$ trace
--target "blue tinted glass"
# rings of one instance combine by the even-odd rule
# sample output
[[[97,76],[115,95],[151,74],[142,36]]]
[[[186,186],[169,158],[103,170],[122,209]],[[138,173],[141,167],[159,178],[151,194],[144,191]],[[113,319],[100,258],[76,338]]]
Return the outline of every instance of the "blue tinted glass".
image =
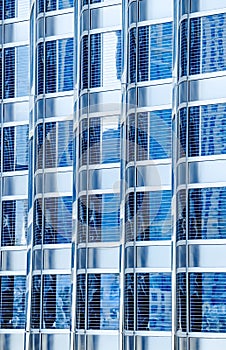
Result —
[[[178,132],[178,145],[177,149],[178,155],[177,153],[177,158],[184,157],[186,153],[186,142],[187,136],[186,138],[187,118],[187,112],[186,108],[182,108],[179,112],[178,124],[177,128]]]
[[[9,0],[4,0],[4,19],[8,19],[16,17],[16,6],[17,2],[16,0],[12,0],[8,1]]]
[[[0,0],[0,20],[4,19],[3,18],[3,0]]]
[[[188,28],[187,19],[182,21],[180,29],[180,74],[179,72],[180,77],[183,76],[187,75],[187,47],[188,43],[187,40],[188,32]]]
[[[92,88],[101,86],[101,50],[101,42],[102,42],[101,38],[101,34],[92,34],[90,38],[91,51],[90,54],[91,56],[90,61],[91,59],[90,68],[90,87]]]
[[[127,152],[127,162],[132,161],[134,161],[135,155],[136,136],[136,132],[135,117],[134,115],[130,115],[128,119],[126,128]],[[138,149],[138,157],[141,157],[142,155],[142,151],[140,152]],[[140,142],[142,142],[144,138],[145,140],[145,135],[143,135],[143,138],[140,138]],[[139,150],[141,148],[142,149],[143,147],[144,146],[140,147],[139,146]]]
[[[91,118],[89,124],[89,163],[92,164],[100,163],[100,155],[101,157],[100,150],[101,145],[100,143],[101,131],[100,118]]]
[[[86,234],[87,224],[86,226],[87,220],[87,208],[86,197],[82,196],[80,197],[78,201],[78,243],[85,242],[86,242]]]
[[[44,92],[44,45],[43,43],[39,43],[37,49],[37,81],[38,79],[37,86],[37,93],[39,94],[43,94]]]
[[[172,126],[171,119],[172,121],[171,114],[171,110],[165,110],[161,111],[150,112],[150,159],[162,159],[171,157],[171,132]]]
[[[43,156],[43,150],[44,152],[43,145],[43,124],[38,124],[37,129],[36,127],[35,138],[36,145],[35,150],[35,170],[42,168]]]
[[[138,40],[139,44],[138,49],[138,81],[145,81],[150,79],[148,79],[149,59],[149,27],[140,27],[138,30]]]
[[[186,274],[184,273],[178,273],[176,277],[176,283],[177,289],[176,289],[177,309],[177,330],[179,330],[185,332],[186,332],[187,328],[186,330],[187,323],[186,321],[187,313],[186,294],[187,290],[186,285]]]
[[[130,241],[134,239],[134,222],[135,208],[134,197],[134,193],[131,193],[127,195],[125,205],[125,225],[126,241]]]
[[[46,72],[45,89],[46,93],[51,93],[56,92],[56,72],[57,74],[56,68],[56,64],[57,60],[56,55],[56,41],[48,41],[50,42],[46,42]]]
[[[125,329],[133,331],[134,329],[134,275],[132,274],[126,274],[125,279],[125,308],[124,321]]]
[[[84,329],[85,327],[85,303],[86,299],[85,280],[85,275],[83,274],[81,274],[77,276],[77,289],[76,314],[76,328],[79,329]]]
[[[151,52],[150,57],[150,76],[151,80],[169,78],[172,76],[172,22],[168,23],[160,24],[151,26],[151,33],[150,48]]]
[[[18,126],[15,128],[16,130],[15,134],[16,138],[16,159],[15,170],[27,170],[28,168],[28,137],[29,127],[28,125],[24,125],[22,126]]]
[[[2,74],[0,74],[0,99],[2,99],[2,86],[3,78]],[[2,49],[0,49],[0,72],[2,72]]]
[[[199,154],[199,143],[200,145],[199,138],[199,134],[200,114],[200,107],[191,107],[189,110],[189,135],[188,139],[189,147],[189,156],[198,156]]]
[[[190,330],[194,332],[201,332],[226,333],[225,299],[226,279],[226,273],[191,273],[190,276]]]
[[[147,160],[148,158],[148,113],[139,113],[137,117],[137,160]]]
[[[61,9],[73,7],[73,0],[59,0],[59,9]]]
[[[34,328],[40,328],[40,305],[41,287],[41,277],[39,276],[33,276],[32,281],[32,289],[31,308],[31,327]]]
[[[37,13],[39,13],[44,12],[44,0],[37,0]]]
[[[122,31],[120,30],[118,31],[116,31],[117,40],[116,55],[116,65],[117,75],[117,79],[121,79],[122,67]]]
[[[63,167],[72,165],[73,155],[73,122],[71,121],[67,121],[65,122],[59,122],[58,125],[58,166]]]
[[[180,190],[177,194],[177,204],[176,221],[177,219],[176,226],[176,233],[177,241],[180,240],[185,240],[186,238],[186,191],[184,190]]]
[[[4,50],[4,98],[11,98],[15,97],[15,48],[8,48]]]
[[[22,245],[26,245],[27,227],[27,200],[15,200],[13,201],[3,201],[2,206],[2,234],[1,236],[2,246]]]
[[[118,118],[117,120],[113,120],[113,119],[108,118],[103,120],[102,137],[102,163],[108,163],[119,162],[120,160],[120,125],[118,121]]]
[[[34,239],[33,243],[34,245],[38,245],[41,244],[42,240],[42,208],[43,210],[42,204],[42,200],[40,199],[41,200],[37,199],[39,200],[35,200],[34,207],[34,214],[33,218],[34,226]]]
[[[164,274],[143,274],[139,273],[137,276],[137,330],[165,331],[170,331],[171,329],[171,275],[166,273]]]
[[[29,81],[28,79],[29,75],[28,71],[29,67],[29,50],[28,46],[21,46],[17,48],[16,49],[16,97],[25,96],[29,94]]]
[[[82,39],[81,46],[81,89],[87,89],[88,87],[88,73],[89,69],[88,54],[88,36],[84,36]]]
[[[15,152],[14,148],[15,142],[15,128],[13,127],[3,128],[3,171],[14,171],[15,169]]]
[[[89,274],[88,277],[88,329],[105,330],[117,330],[119,327],[119,301],[120,297],[119,282],[119,276],[116,274]]]
[[[80,129],[79,146],[79,162],[80,166],[82,165],[86,165],[87,163],[88,142],[88,125],[87,120],[82,120],[82,122],[80,124]]]
[[[102,234],[101,241],[105,242],[108,241],[118,241],[120,237],[120,199],[118,195],[112,194],[105,194],[102,198]]]
[[[54,122],[50,122],[52,123],[46,123],[45,126],[45,167],[47,168],[51,168],[56,166],[56,123]]]
[[[52,11],[57,9],[57,0],[45,0],[46,4],[46,11]]]
[[[189,239],[226,239],[226,215],[225,217],[226,209],[226,187],[220,188],[213,188],[193,189],[189,191]]]
[[[26,277],[24,276],[2,276],[1,279],[1,328],[6,329],[21,329],[25,327],[25,299]]]
[[[129,33],[129,81],[130,83],[134,83],[136,80],[136,28],[132,28]]]
[[[67,39],[59,40],[58,55],[59,55],[58,76],[58,91],[65,91],[72,90],[73,88],[73,38],[69,38],[71,39]]]
[[[190,22],[190,74],[199,74],[201,71],[200,54],[201,47],[200,43],[201,33],[201,22],[200,18],[192,18]]]

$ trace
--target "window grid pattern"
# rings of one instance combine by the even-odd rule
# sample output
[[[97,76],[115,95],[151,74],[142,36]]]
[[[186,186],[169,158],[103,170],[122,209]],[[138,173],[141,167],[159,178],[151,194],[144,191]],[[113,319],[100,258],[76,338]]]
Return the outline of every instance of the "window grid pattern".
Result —
[[[189,190],[189,239],[226,239],[226,215],[225,217],[226,209],[226,190],[225,186],[220,188],[209,188],[193,189]]]
[[[186,19],[182,21],[180,27],[180,46],[179,44],[180,50],[180,56],[179,75],[180,77],[188,75],[187,74],[187,57],[188,51],[187,53],[188,47],[188,24],[187,19]]]
[[[177,313],[177,330],[179,330],[183,332],[187,332],[187,315],[186,296],[186,289],[187,291],[186,284],[186,274],[184,273],[178,273],[176,277],[176,293]]]
[[[77,304],[76,311],[76,329],[85,329],[85,314],[86,294],[86,290],[85,288],[86,278],[85,274],[81,274],[77,276],[77,297],[76,306]]]
[[[177,194],[177,200],[176,219],[176,239],[177,241],[182,240],[186,240],[186,190],[180,190]]]
[[[47,12],[51,11],[60,10],[73,7],[73,0],[38,0],[37,3],[37,14],[44,12],[44,10]]]
[[[124,309],[125,307],[124,322],[125,330],[132,331],[134,330],[134,275],[130,273],[125,275],[125,300]]]
[[[2,201],[2,221],[1,244],[3,246],[14,246],[26,245],[27,229],[27,214],[28,210],[27,205],[27,200],[13,200],[9,201]]]
[[[0,320],[1,318],[0,327],[3,329],[25,329],[25,302],[26,280],[26,276],[0,276],[0,302],[1,306],[0,310]]]

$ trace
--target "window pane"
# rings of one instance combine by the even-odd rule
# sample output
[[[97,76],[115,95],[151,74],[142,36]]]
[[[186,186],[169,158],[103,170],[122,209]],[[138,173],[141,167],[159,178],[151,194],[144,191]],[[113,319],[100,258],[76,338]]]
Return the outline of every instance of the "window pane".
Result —
[[[132,28],[129,33],[129,83],[134,83],[136,80],[136,39],[137,35],[136,32],[136,28]]]
[[[144,274],[140,273],[137,276],[137,330],[167,331],[171,331],[171,275],[167,273]]]
[[[134,217],[135,213],[134,208],[134,193],[131,193],[126,196],[125,207],[125,228],[126,238],[126,242],[131,241],[134,239]]]
[[[163,159],[171,157],[171,132],[172,126],[171,119],[172,121],[171,114],[171,110],[165,110],[161,111],[150,112],[150,159]]]
[[[183,76],[187,75],[187,54],[188,56],[187,49],[188,42],[187,40],[188,32],[188,28],[187,19],[181,22],[180,33],[180,46],[179,44],[180,50],[180,63],[179,68],[180,70],[179,75],[180,77]]]
[[[87,201],[86,196],[81,196],[78,200],[78,243],[86,242],[86,238],[87,220]]]
[[[84,36],[82,39],[81,44],[81,89],[87,89],[88,87],[89,65],[88,56],[88,45],[89,47],[88,40],[88,36]]]
[[[101,126],[100,124],[101,122],[100,118],[91,118],[89,124],[89,163],[91,164],[95,164],[100,163],[101,149],[100,151],[101,145],[100,141],[101,133]]]
[[[103,118],[102,121],[102,163],[112,163],[119,162],[120,160],[120,124],[118,118],[119,117],[112,117],[108,118]]]
[[[2,72],[2,57],[3,59],[2,54],[2,49],[0,49],[0,73],[1,71],[0,78],[0,99],[2,99],[2,85],[3,81]],[[1,10],[1,2],[0,4],[0,12]]]
[[[73,122],[71,121],[68,121],[64,122],[59,122],[58,125],[58,166],[63,167],[68,166],[72,166],[73,154]]]
[[[85,275],[83,274],[77,276],[77,297],[76,306],[77,304],[76,311],[76,328],[79,329],[85,329],[85,302],[86,298],[85,279]]]
[[[138,81],[147,81],[149,76],[149,27],[147,26],[145,27],[140,27],[138,30],[138,41],[139,45],[138,50]]]
[[[15,0],[4,0],[4,19],[6,19],[15,18],[16,16],[16,7],[17,1]]]
[[[43,124],[38,124],[38,125],[35,131],[35,145],[36,143],[35,152],[35,172],[37,169],[41,169],[43,165],[43,154],[44,150],[43,141]]]
[[[73,0],[59,0],[59,9],[61,9],[73,7]]]
[[[2,246],[22,245],[26,245],[27,227],[27,200],[15,200],[13,201],[3,201],[2,206],[2,237],[1,235]]]
[[[88,277],[88,329],[105,330],[117,330],[119,327],[119,300],[120,296],[119,283],[119,276],[116,274],[89,274]]]
[[[15,97],[15,48],[8,48],[4,50],[4,98],[11,98]],[[6,2],[9,3],[11,2]]]
[[[44,45],[43,43],[39,43],[37,47],[37,84],[37,93],[39,94],[43,94],[44,92]]]
[[[226,187],[221,188],[213,188],[191,189],[189,192],[189,239],[226,239]]]
[[[14,148],[15,136],[15,128],[13,127],[8,127],[3,129],[3,171],[13,171],[15,166],[14,167],[15,161],[15,152]]]
[[[201,26],[201,22],[200,18],[192,18],[190,22],[190,70],[190,74],[198,74],[201,72],[200,57],[200,48]]]
[[[42,242],[42,199],[36,199],[34,203],[34,219],[33,217],[34,225],[34,245],[40,245]]]
[[[176,233],[177,241],[186,239],[186,191],[184,190],[180,190],[177,194],[177,212],[176,221],[177,219],[176,226]]]
[[[176,300],[177,306],[177,330],[179,330],[185,332],[186,332],[186,327],[187,323],[186,318],[187,320],[187,314],[186,295],[186,274],[184,273],[178,273],[176,277],[176,281],[177,289],[176,294],[177,302]]]
[[[28,87],[29,81],[29,51],[28,46],[22,46],[17,48],[16,49],[16,56],[17,54],[16,63],[16,81],[17,85],[16,90],[16,95],[17,97],[26,96],[29,94],[29,85]]]
[[[25,327],[25,299],[26,277],[24,276],[2,276],[1,279],[1,328],[8,329],[21,329]]]
[[[46,42],[46,80],[45,85],[46,89],[46,93],[51,93],[56,92],[56,73],[57,75],[56,66],[57,62],[56,53],[56,41],[48,41],[50,42]]]
[[[39,276],[33,276],[32,279],[32,291],[31,296],[32,294],[31,303],[31,327],[34,328],[40,328],[40,308],[41,290],[41,277]]]
[[[57,0],[45,0],[46,2],[46,11],[52,11],[57,9]]]
[[[102,58],[101,54],[102,40],[102,35],[100,34],[94,34],[90,36],[91,53],[90,51],[90,55],[91,57],[90,60],[91,60],[90,65],[90,87],[92,88],[99,87],[102,85],[101,78],[101,64]]]
[[[16,142],[15,140],[16,146],[16,159],[15,170],[27,170],[28,168],[28,135],[29,129],[28,125],[22,125],[24,126],[19,126],[15,127],[16,131]]]
[[[50,123],[46,123],[45,126],[45,167],[47,168],[51,168],[56,167],[56,151],[57,153],[56,146],[56,123],[52,122]]]
[[[133,331],[134,329],[134,275],[132,274],[126,274],[125,277],[125,312],[124,319],[125,329]]]
[[[44,12],[44,0],[37,0],[37,13],[39,13]]]
[[[58,54],[59,57],[58,62],[58,91],[65,91],[72,90],[73,88],[73,38],[68,39],[58,40],[59,45]]]

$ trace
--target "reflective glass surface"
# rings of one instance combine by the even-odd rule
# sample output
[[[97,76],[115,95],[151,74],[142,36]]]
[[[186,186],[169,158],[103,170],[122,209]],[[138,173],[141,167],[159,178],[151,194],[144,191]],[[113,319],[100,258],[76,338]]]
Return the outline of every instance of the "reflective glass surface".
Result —
[[[125,277],[125,300],[124,309],[125,307],[124,321],[125,329],[133,331],[134,329],[134,275],[132,274],[126,274]]]
[[[187,322],[186,320],[187,316],[186,294],[186,289],[187,291],[186,284],[186,274],[184,273],[178,273],[176,277],[176,286],[177,310],[177,330],[182,330],[180,331],[186,332]]]
[[[213,188],[209,188],[193,189],[189,190],[189,239],[225,239],[226,237],[226,187],[218,188]]]
[[[86,279],[84,274],[81,274],[77,276],[77,295],[76,306],[77,304],[76,311],[76,328],[79,329],[85,329],[85,306],[86,298],[85,287]]]

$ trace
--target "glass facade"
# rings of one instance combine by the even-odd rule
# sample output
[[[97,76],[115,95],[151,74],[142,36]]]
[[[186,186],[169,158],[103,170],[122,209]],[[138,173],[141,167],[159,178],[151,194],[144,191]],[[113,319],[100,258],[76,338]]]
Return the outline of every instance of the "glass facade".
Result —
[[[226,97],[225,93],[226,73],[226,0],[14,0],[0,0],[0,243],[0,348],[4,350],[104,350],[149,350],[153,349],[186,350],[226,349],[225,281],[226,277],[225,239],[226,235],[226,183],[225,179],[226,143]]]

